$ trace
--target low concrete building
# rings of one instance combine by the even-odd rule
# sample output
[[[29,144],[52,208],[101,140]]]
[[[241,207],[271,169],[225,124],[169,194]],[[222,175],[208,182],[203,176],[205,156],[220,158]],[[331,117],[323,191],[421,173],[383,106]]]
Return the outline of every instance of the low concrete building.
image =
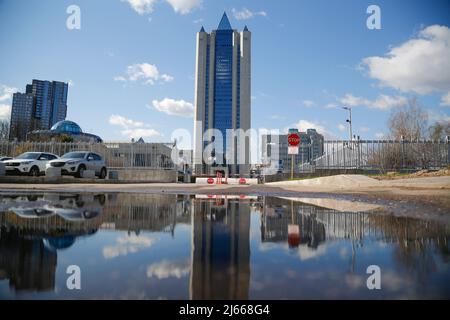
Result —
[[[261,162],[265,165],[270,165],[278,171],[284,173],[288,173],[291,169],[291,162],[292,156],[288,154],[288,134],[270,134],[266,135],[262,135],[261,142]],[[315,130],[317,129],[309,129],[305,132],[300,132],[296,129],[291,129],[288,131],[297,133],[300,137],[299,153],[294,156],[294,172],[299,172],[301,164],[307,164],[323,155],[324,151],[324,137]]]

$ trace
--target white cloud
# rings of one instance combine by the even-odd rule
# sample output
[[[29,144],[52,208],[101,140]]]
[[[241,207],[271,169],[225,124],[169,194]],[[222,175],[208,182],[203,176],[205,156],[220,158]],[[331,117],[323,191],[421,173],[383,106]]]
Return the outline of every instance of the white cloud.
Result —
[[[133,235],[129,236],[121,236],[116,239],[116,244],[111,246],[105,246],[102,251],[103,257],[106,259],[111,259],[115,258],[119,256],[125,256],[131,253],[136,253],[150,247],[155,243],[156,243],[157,239],[151,237],[145,236],[140,236]]]
[[[186,117],[192,117],[194,113],[194,108],[193,104],[184,100],[176,100],[168,98],[164,98],[164,99],[160,101],[154,100],[152,102],[154,108],[159,111],[171,115]]]
[[[125,77],[121,76],[116,76],[112,79],[114,79],[114,81],[119,81],[126,82],[127,80]]]
[[[173,8],[175,12],[184,15],[189,13],[194,9],[201,6],[202,0],[166,0]]]
[[[135,127],[140,127],[144,126],[144,123],[142,122],[131,120],[119,115],[111,115],[109,119],[109,123],[113,125],[118,125],[124,128]]]
[[[128,129],[121,131],[122,135],[126,136],[129,138],[133,138],[137,139],[141,137],[144,138],[148,138],[157,137],[161,136],[161,133],[153,129],[149,128],[138,128],[134,129]]]
[[[9,105],[4,104],[0,104],[0,120],[10,120],[11,108],[11,106]]]
[[[360,131],[363,133],[366,133],[370,131],[371,129],[367,127],[360,127],[359,130]]]
[[[141,15],[151,13],[154,11],[154,4],[158,1],[156,0],[120,0],[123,2],[128,2],[131,7],[139,14]]]
[[[116,125],[122,127],[121,134],[124,136],[137,139],[141,137],[146,138],[161,136],[161,133],[151,128],[147,125],[142,122],[129,119],[119,115],[111,115],[109,118],[109,123],[112,125]]]
[[[439,110],[435,110],[429,109],[428,111],[427,109],[428,117],[428,118],[432,123],[435,122],[443,124],[450,123],[450,115],[448,115],[444,113]]]
[[[295,128],[299,130],[299,131],[306,132],[307,129],[316,129],[318,133],[324,135],[324,137],[329,138],[334,138],[335,136],[334,134],[329,131],[322,125],[318,123],[313,122],[306,120],[299,120],[298,122],[293,124],[285,129],[284,131],[287,132],[289,128]]]
[[[406,105],[408,102],[408,98],[401,96],[392,96],[381,94],[375,100],[371,100],[360,97],[355,96],[349,93],[343,97],[339,99],[339,102],[348,107],[365,106],[369,108],[376,109],[385,110]]]
[[[171,5],[175,12],[183,15],[187,14],[197,7],[201,6],[202,0],[164,0]],[[149,14],[154,12],[154,7],[158,0],[120,0],[123,2],[127,2],[131,7],[134,10],[140,15]]]
[[[13,87],[10,87],[5,85],[1,85],[0,88],[0,101],[7,101],[12,99],[13,93],[18,92],[18,89]]]
[[[238,20],[246,20],[252,18],[256,16],[261,16],[266,17],[267,15],[268,14],[264,11],[253,12],[247,9],[248,8],[243,8],[242,10],[238,10],[234,8],[232,9],[232,13],[235,19]]]
[[[167,260],[163,260],[163,261],[149,265],[147,269],[147,278],[155,277],[158,279],[166,279],[170,277],[174,277],[178,279],[184,277],[188,275],[190,271],[190,266],[189,261],[177,261],[173,262]]]
[[[328,109],[334,109],[338,107],[339,106],[335,103],[327,103],[329,104],[325,105],[325,108]]]
[[[443,106],[450,106],[450,90],[447,94],[442,97],[440,105]]]
[[[302,104],[304,105],[302,106],[309,108],[314,106],[315,105],[314,101],[308,100],[303,100]]]
[[[134,64],[127,67],[126,74],[125,76],[118,76],[114,77],[114,81],[143,81],[143,84],[154,85],[156,81],[160,80],[163,82],[169,82],[174,80],[174,78],[167,74],[160,74],[160,73],[156,65],[147,63],[140,64]]]
[[[421,95],[436,92],[449,92],[450,88],[450,45],[450,30],[447,26],[433,25],[424,29],[415,37],[396,47],[394,47],[383,57],[376,56],[367,58],[363,60],[362,65],[367,67],[369,76],[380,81],[380,85],[394,88],[404,92],[414,92]]]
[[[341,131],[345,131],[346,130],[346,126],[342,124],[338,124],[338,129]]]
[[[174,77],[171,76],[166,74],[162,74],[161,77],[162,80],[166,82],[170,82],[174,80]]]
[[[200,19],[193,20],[193,23],[197,24],[202,22],[205,20],[202,18],[198,18]]]

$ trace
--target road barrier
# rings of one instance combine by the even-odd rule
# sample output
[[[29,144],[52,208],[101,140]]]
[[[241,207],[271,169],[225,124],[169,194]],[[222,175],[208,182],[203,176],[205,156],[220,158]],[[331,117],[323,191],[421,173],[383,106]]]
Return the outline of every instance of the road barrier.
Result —
[[[258,184],[258,179],[254,178],[227,178],[226,180],[226,184],[231,185],[254,185]],[[210,185],[221,184],[225,184],[225,180],[222,178],[214,178],[211,177],[207,178],[196,178],[195,183],[198,184]]]

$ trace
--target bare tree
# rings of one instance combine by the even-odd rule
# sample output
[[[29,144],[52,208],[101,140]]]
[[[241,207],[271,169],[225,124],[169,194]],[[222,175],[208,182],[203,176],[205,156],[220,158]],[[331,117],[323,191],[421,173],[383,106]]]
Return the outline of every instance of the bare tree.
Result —
[[[9,121],[8,121],[4,119],[0,120],[0,140],[7,140],[9,135]]]
[[[450,136],[450,121],[444,121],[440,122],[437,122],[431,126],[430,125],[429,131],[429,135],[432,140],[436,141],[445,140],[446,136]]]
[[[428,114],[422,109],[418,103],[417,98],[413,98],[408,101],[408,105],[395,109],[391,114],[388,121],[388,125],[390,132],[390,134],[393,139],[400,140],[402,136],[407,140],[413,141],[425,138],[428,126]]]

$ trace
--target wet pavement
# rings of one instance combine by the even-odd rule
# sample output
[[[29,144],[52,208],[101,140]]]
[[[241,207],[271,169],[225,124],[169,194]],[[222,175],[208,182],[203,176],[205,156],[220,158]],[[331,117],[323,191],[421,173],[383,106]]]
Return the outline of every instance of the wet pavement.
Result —
[[[19,193],[0,193],[0,299],[319,299],[407,299],[450,298],[450,223],[440,215],[408,215],[408,210],[394,214],[387,211],[353,211],[345,207],[330,207],[322,201],[320,206],[294,199],[255,195],[221,195],[106,193]],[[369,290],[367,284],[367,268],[374,265],[379,267],[381,289]],[[68,266],[79,266],[81,289],[68,289]]]

